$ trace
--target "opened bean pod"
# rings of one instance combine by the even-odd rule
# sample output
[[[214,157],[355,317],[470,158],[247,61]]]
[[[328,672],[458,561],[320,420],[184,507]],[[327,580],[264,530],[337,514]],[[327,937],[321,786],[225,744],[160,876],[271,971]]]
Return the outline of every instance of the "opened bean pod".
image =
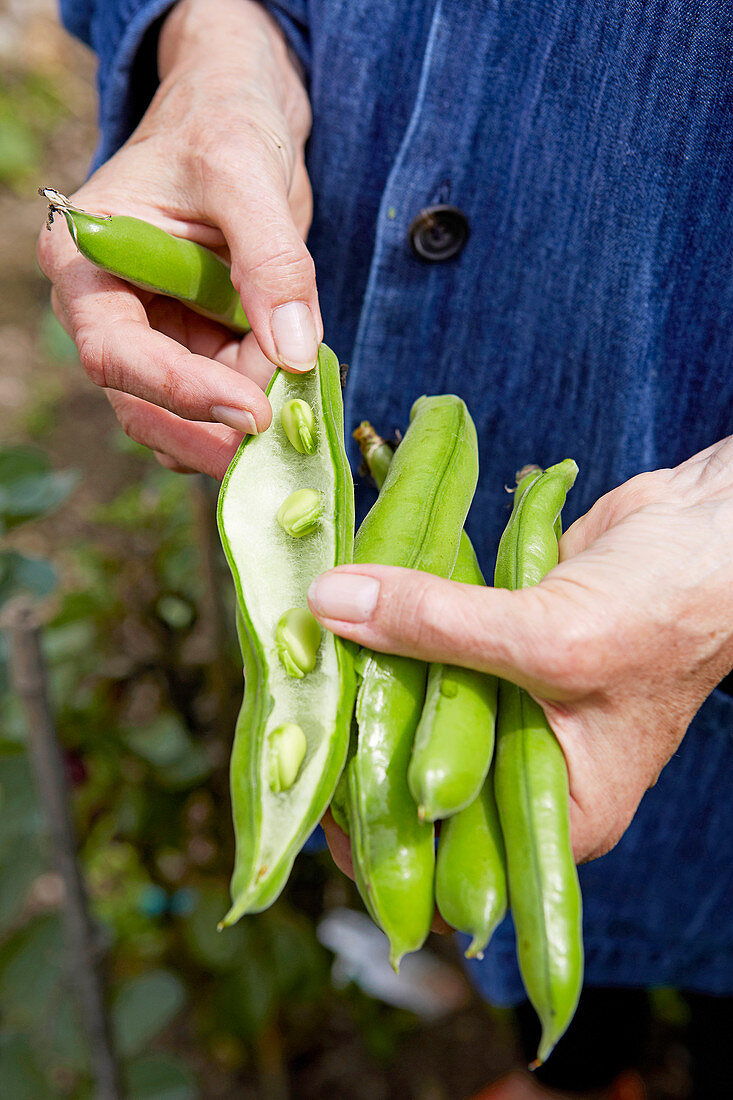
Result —
[[[222,923],[231,924],[244,914],[265,909],[281,891],[298,852],[328,806],[346,756],[354,697],[353,665],[343,641],[322,629],[308,610],[306,594],[312,579],[324,570],[351,560],[354,519],[352,480],[343,445],[342,405],[339,365],[335,355],[322,344],[316,369],[300,376],[278,371],[267,389],[273,412],[273,426],[262,435],[245,437],[223,480],[218,507],[219,530],[237,591],[239,631],[245,669],[245,695],[236,730],[231,762],[231,788],[236,840],[236,859],[232,885],[233,905]],[[291,408],[294,400],[308,405],[312,415],[310,439],[318,441],[311,453],[293,443]]]

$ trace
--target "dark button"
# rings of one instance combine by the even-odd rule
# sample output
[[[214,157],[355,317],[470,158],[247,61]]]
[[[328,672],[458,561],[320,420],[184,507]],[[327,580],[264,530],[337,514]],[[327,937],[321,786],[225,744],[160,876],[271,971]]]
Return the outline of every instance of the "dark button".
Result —
[[[448,261],[460,253],[469,237],[469,223],[464,213],[456,207],[448,205],[437,205],[423,209],[411,224],[409,232],[410,245],[414,254],[420,259],[426,262],[435,263]]]

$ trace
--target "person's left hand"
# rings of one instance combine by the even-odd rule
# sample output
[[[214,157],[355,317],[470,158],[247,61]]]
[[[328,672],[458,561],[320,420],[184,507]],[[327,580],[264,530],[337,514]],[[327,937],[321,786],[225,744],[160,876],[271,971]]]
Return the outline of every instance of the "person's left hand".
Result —
[[[673,469],[641,474],[603,497],[561,537],[561,563],[538,585],[515,592],[463,585],[416,571],[371,565],[345,566],[317,577],[309,593],[310,607],[324,627],[371,649],[471,667],[497,674],[529,690],[543,708],[566,756],[570,782],[572,839],[576,862],[598,857],[614,846],[627,828],[642,797],[676,749],[699,706],[733,663],[733,435]]]

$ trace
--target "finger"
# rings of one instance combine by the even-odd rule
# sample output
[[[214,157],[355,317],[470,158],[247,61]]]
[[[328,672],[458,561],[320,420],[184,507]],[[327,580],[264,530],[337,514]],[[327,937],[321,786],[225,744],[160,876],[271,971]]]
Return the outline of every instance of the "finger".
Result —
[[[155,296],[147,306],[147,312],[152,327],[173,339],[195,353],[210,358],[250,379],[264,391],[273,373],[273,365],[262,352],[253,333],[248,333],[242,338],[235,338],[219,324],[197,315],[176,300]]]
[[[249,333],[240,341],[233,359],[232,368],[240,372],[257,384],[262,390],[265,391],[273,373],[273,365],[260,348],[253,333]]]
[[[221,480],[241,441],[242,435],[224,426],[186,421],[156,406],[118,391],[107,391],[107,396],[114,409],[121,426],[129,437],[175,463],[173,468],[199,471]]]
[[[154,455],[159,464],[167,469],[177,473],[188,474],[194,474],[198,472],[194,468],[185,466],[180,463],[168,455],[154,450]]]
[[[320,822],[324,832],[328,846],[335,864],[348,877],[353,881],[355,877],[353,867],[349,837],[336,823],[329,808]]]
[[[308,595],[309,608],[324,626],[343,637],[379,651],[470,667],[500,675],[532,690],[545,689],[554,677],[561,626],[555,599],[549,599],[539,586],[517,592],[459,584],[414,570],[380,566],[346,566],[323,574],[312,583]]]
[[[208,163],[204,192],[210,217],[222,227],[231,255],[231,278],[242,298],[245,311],[262,351],[273,364],[299,372],[314,368],[323,330],[317,294],[314,264],[293,219],[288,199],[289,183],[281,155],[275,157],[262,136],[253,152],[251,136],[248,141],[231,142],[218,164]],[[241,156],[232,155],[232,149],[242,148]]]

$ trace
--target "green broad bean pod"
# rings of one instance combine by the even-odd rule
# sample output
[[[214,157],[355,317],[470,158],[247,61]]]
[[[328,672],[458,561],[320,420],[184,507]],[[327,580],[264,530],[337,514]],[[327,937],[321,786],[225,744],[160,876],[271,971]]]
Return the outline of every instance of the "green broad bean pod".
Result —
[[[543,1027],[536,1063],[543,1063],[567,1028],[575,1012],[583,981],[582,901],[570,840],[568,773],[563,753],[542,709],[529,694],[513,684],[500,681],[495,768],[495,791],[506,851],[510,898],[516,933],[518,959],[524,985]],[[513,511],[498,548],[495,581],[497,587],[514,589],[538,583],[558,561],[559,514],[577,474],[577,465],[570,459],[539,473],[534,469],[520,482]]]
[[[408,784],[418,807],[419,817],[431,821],[447,818],[468,806],[479,794],[490,766],[494,748],[494,731],[496,715],[497,683],[495,678],[472,669],[444,664],[431,664],[429,672],[426,697],[416,735],[408,772]],[[485,582],[469,538],[464,532],[461,537],[457,561],[451,576],[457,582],[482,586]]]
[[[98,268],[114,275],[139,288],[177,299],[192,310],[223,325],[237,333],[246,333],[251,329],[242,307],[240,296],[232,284],[228,265],[214,253],[198,243],[174,236],[159,227],[140,219],[125,215],[95,215],[74,207],[68,198],[51,188],[38,191],[49,203],[48,228],[57,212],[64,216],[71,236],[82,255]]]
[[[495,929],[506,914],[508,902],[504,844],[493,788],[493,775],[490,771],[477,797],[466,807],[442,823],[437,852],[435,894],[439,911],[445,920],[456,929],[470,935],[472,939],[465,953],[468,958],[481,957]]]
[[[230,775],[236,846],[231,908],[221,924],[230,925],[242,916],[268,907],[282,889],[298,852],[328,806],[346,757],[354,697],[353,659],[342,641],[319,627],[307,609],[307,590],[313,578],[324,570],[351,561],[354,523],[353,484],[343,445],[342,403],[338,359],[322,344],[316,369],[301,376],[277,371],[268,389],[274,421],[267,433],[245,437],[224,478],[219,498],[218,519],[221,539],[233,576],[237,595],[238,627],[245,669],[245,695],[235,734]],[[317,526],[309,535],[296,538],[284,531],[276,519],[279,503],[304,484],[318,493],[322,508]],[[318,450],[312,455],[299,452],[290,441],[280,419],[280,409],[296,397],[310,405],[318,426]]]
[[[420,947],[428,934],[433,911],[434,833],[432,825],[421,822],[407,783],[407,767],[424,697],[427,667],[412,659],[363,651],[357,662],[358,683],[356,711],[358,734],[348,766],[346,808],[356,881],[369,913],[389,937],[391,961],[396,970],[403,955]],[[410,427],[392,461],[378,499],[361,526],[355,544],[354,562],[396,565],[449,576],[455,563],[461,531],[476,486],[478,467],[476,432],[464,403],[451,395],[419,399],[414,405]]]

